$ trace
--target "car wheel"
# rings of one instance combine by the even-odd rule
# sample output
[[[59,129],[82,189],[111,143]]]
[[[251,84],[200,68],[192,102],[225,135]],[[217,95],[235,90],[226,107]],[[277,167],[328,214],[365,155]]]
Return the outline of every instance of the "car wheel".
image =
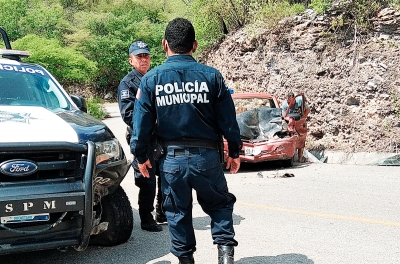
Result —
[[[133,214],[131,205],[129,200],[125,192],[120,185],[113,193],[106,196],[102,198],[102,213],[101,222],[108,222],[108,229],[105,231],[97,235],[93,235],[90,240],[90,245],[111,246],[119,245],[126,242],[130,238],[133,228]]]
[[[294,157],[293,155],[290,159],[284,160],[282,162],[283,166],[286,167],[292,167],[294,163]]]

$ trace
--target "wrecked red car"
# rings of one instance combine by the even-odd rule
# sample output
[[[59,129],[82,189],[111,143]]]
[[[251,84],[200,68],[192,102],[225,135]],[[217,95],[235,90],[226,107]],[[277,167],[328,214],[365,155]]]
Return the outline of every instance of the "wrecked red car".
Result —
[[[234,93],[232,96],[235,106],[243,146],[240,153],[240,157],[242,162],[254,163],[268,161],[281,160],[284,166],[289,167],[293,165],[296,150],[299,150],[299,155],[302,155],[305,145],[307,130],[306,118],[309,111],[304,94],[295,95],[291,103],[288,98],[288,103],[283,102],[284,110],[280,101],[273,95],[265,93]],[[224,152],[226,161],[228,147],[226,141],[224,141]]]

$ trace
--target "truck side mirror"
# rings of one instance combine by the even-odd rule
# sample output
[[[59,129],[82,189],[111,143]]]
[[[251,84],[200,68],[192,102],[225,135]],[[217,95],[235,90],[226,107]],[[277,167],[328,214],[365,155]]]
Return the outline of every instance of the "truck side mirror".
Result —
[[[72,100],[80,110],[86,113],[87,113],[87,105],[86,101],[83,97],[74,95],[72,95],[70,96]]]

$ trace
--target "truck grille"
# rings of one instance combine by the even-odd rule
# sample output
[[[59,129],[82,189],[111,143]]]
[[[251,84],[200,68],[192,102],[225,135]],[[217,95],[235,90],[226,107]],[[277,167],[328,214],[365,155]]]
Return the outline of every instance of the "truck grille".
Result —
[[[66,142],[62,143],[33,143],[17,143],[0,143],[0,164],[12,160],[29,160],[37,165],[37,171],[32,174],[18,177],[7,175],[0,170],[0,182],[14,182],[38,180],[44,180],[62,178],[68,178],[72,177],[76,179],[82,179],[84,172],[84,166],[86,162],[87,146],[80,144],[75,144]]]

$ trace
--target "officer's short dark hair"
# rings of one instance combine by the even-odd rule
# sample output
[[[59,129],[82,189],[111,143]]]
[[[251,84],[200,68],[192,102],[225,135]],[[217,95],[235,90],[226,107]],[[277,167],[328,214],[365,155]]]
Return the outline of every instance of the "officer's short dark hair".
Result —
[[[173,52],[181,54],[186,53],[191,51],[193,47],[193,43],[195,42],[195,32],[194,28],[192,24],[189,20],[182,18],[176,18],[169,22],[166,28],[164,37],[167,41],[170,48]]]

